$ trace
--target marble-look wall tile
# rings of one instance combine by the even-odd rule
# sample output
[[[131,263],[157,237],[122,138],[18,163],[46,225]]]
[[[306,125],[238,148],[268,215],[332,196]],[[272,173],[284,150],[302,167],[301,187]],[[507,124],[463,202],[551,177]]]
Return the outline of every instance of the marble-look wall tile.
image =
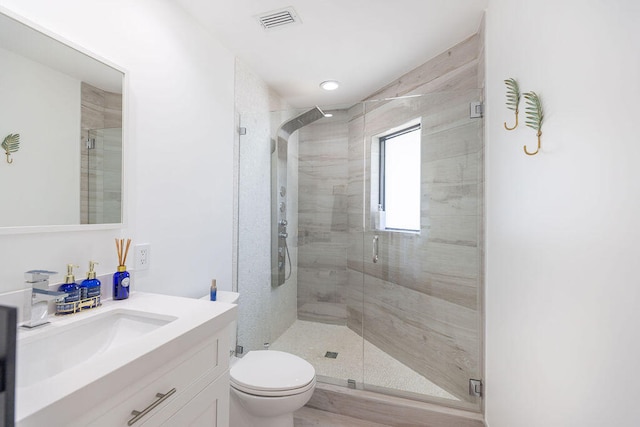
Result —
[[[408,73],[369,96],[368,100],[391,98],[406,95],[417,88],[422,86],[431,81],[439,78],[466,66],[466,64],[477,62],[479,53],[482,48],[483,41],[478,34],[474,34],[462,42]]]
[[[456,127],[451,128],[438,132],[423,132],[423,137],[428,143],[424,144],[422,152],[423,159],[434,161],[478,152],[482,150],[482,120],[469,120],[468,122]]]

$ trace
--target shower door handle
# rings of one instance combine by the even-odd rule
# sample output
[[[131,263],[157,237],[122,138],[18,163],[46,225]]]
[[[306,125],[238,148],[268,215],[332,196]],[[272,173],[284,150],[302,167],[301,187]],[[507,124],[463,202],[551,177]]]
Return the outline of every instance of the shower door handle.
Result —
[[[379,240],[379,236],[377,235],[376,234],[373,238],[373,254],[372,259],[373,263],[377,263],[379,258],[378,255]]]

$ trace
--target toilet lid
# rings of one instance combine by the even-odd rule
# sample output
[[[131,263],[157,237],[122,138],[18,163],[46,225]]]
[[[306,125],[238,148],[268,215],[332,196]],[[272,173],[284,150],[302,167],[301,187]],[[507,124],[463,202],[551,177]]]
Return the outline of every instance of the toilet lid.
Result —
[[[306,387],[315,379],[315,370],[311,364],[299,357],[288,353],[272,350],[260,350],[249,352],[232,367],[230,371],[231,383],[243,390],[261,392],[290,391]]]

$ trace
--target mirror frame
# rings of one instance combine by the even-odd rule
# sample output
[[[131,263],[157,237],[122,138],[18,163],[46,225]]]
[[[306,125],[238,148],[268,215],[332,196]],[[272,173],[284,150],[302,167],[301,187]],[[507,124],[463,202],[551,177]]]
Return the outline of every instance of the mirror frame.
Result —
[[[0,226],[0,235],[27,234],[32,233],[55,232],[82,231],[106,230],[126,228],[128,221],[128,215],[127,211],[129,194],[126,183],[127,169],[130,159],[131,148],[128,141],[129,129],[129,104],[128,100],[129,94],[129,74],[127,70],[120,66],[63,37],[0,5],[0,13],[74,50],[118,71],[123,75],[122,82],[122,154],[121,199],[121,219],[120,223],[96,224],[41,225],[25,226]]]

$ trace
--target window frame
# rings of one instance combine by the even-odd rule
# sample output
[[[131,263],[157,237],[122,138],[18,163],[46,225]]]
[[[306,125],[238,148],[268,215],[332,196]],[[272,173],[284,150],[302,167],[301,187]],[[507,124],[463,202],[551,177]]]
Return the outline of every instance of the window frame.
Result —
[[[378,168],[379,172],[378,183],[378,210],[386,212],[386,186],[385,182],[386,166],[385,161],[387,141],[399,136],[412,132],[421,130],[421,123],[416,123],[416,124],[405,127],[401,129],[379,137],[378,141],[379,143],[379,163]],[[420,232],[420,230],[399,228],[389,228],[385,226],[385,230],[411,232]]]

